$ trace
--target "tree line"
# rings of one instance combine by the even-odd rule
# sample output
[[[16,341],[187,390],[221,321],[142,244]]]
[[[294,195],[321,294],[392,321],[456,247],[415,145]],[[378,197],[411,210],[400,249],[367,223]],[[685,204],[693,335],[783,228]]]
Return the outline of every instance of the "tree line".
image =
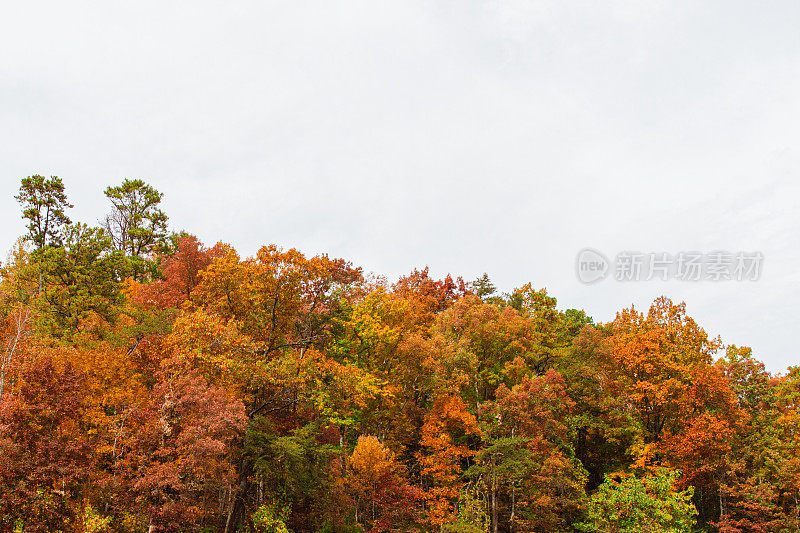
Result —
[[[335,533],[376,532],[508,533],[541,532],[787,532],[800,530],[800,367],[773,376],[747,347],[730,346],[711,336],[687,314],[686,306],[661,296],[647,310],[621,309],[610,323],[597,323],[580,309],[559,310],[555,297],[529,283],[500,295],[486,274],[471,283],[449,275],[437,280],[425,267],[391,282],[343,260],[265,244],[253,257],[242,257],[228,244],[205,245],[190,233],[170,231],[157,189],[137,178],[105,189],[110,213],[97,225],[71,221],[69,200],[61,178],[37,176],[22,178],[17,196],[27,229],[0,268],[0,530],[12,532],[306,532]]]

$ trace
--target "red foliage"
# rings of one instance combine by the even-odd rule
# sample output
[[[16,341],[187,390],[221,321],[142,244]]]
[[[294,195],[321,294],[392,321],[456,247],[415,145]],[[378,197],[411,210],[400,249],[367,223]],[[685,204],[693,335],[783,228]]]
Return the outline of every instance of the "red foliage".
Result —
[[[466,284],[460,276],[454,280],[449,274],[442,280],[434,280],[429,275],[429,267],[420,270],[415,268],[410,275],[402,277],[394,284],[393,289],[395,293],[416,303],[418,308],[415,313],[431,318],[435,314],[448,308],[455,301],[469,292]]]
[[[127,459],[127,486],[139,504],[147,508],[151,524],[159,531],[183,531],[188,524],[198,523],[204,516],[215,508],[213,497],[219,494],[219,489],[230,482],[232,474],[229,458],[230,446],[243,430],[246,418],[243,404],[240,400],[231,398],[224,390],[210,386],[196,372],[158,383],[153,390],[149,404],[135,415],[138,430],[129,443],[130,449]]]
[[[26,532],[50,532],[64,529],[76,513],[75,506],[83,484],[88,478],[91,457],[84,417],[87,407],[84,376],[68,364],[61,370],[49,356],[42,356],[22,368],[16,392],[7,394],[0,403],[0,501],[0,526],[3,531],[13,531],[17,519],[22,521]]]
[[[162,279],[156,280],[151,284],[141,286],[134,299],[139,303],[152,305],[163,309],[177,307],[183,302],[189,299],[193,290],[200,282],[200,273],[211,263],[213,259],[222,255],[226,249],[225,245],[218,244],[209,249],[205,248],[194,235],[190,235],[179,238],[177,251],[171,255],[166,255],[161,258]]]

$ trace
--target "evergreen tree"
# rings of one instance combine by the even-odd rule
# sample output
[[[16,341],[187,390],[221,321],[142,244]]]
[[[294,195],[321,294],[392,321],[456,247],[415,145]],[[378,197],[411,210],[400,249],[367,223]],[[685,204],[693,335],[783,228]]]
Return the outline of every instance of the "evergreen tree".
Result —
[[[131,180],[125,179],[120,186],[106,188],[105,193],[113,208],[104,221],[104,228],[112,240],[114,247],[129,257],[133,267],[133,275],[136,280],[148,270],[148,257],[167,241],[167,215],[158,207],[164,195],[140,179]]]
[[[491,281],[487,273],[482,273],[484,274],[471,283],[471,288],[473,293],[480,298],[485,301],[491,297],[496,293],[496,286]]]
[[[32,243],[39,251],[48,245],[56,245],[60,244],[63,228],[71,223],[64,210],[73,207],[67,200],[63,183],[61,179],[55,176],[48,178],[38,175],[34,175],[22,179],[19,192],[15,197],[23,208],[22,217],[28,221],[27,225],[28,233],[24,238]]]

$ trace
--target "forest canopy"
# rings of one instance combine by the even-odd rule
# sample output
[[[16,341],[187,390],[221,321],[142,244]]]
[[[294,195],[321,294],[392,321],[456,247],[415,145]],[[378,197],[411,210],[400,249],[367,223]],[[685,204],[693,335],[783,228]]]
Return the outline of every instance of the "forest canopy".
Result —
[[[579,309],[560,309],[555,297],[530,282],[501,295],[486,274],[472,282],[448,275],[438,280],[424,267],[390,282],[342,259],[265,244],[253,257],[243,257],[228,243],[203,243],[187,231],[172,231],[160,191],[138,178],[105,188],[109,213],[97,224],[71,221],[68,191],[61,178],[35,175],[22,179],[17,197],[27,229],[0,267],[0,532],[295,532],[353,533],[358,532],[692,532],[751,533],[800,531],[800,366],[772,375],[748,347],[729,345],[708,333],[687,312],[686,305],[661,296],[647,309],[625,308],[609,323],[598,323]]]

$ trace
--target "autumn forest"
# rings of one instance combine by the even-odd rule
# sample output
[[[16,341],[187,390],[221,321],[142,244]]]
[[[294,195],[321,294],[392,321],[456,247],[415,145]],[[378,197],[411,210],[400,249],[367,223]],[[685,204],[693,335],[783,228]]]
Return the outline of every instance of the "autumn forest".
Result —
[[[622,308],[611,322],[599,323],[579,309],[560,309],[556,297],[534,283],[500,294],[487,274],[472,281],[449,275],[439,280],[423,267],[393,281],[367,272],[346,260],[266,244],[252,257],[243,257],[228,243],[202,243],[189,232],[172,229],[159,192],[143,180],[127,179],[106,189],[107,216],[90,224],[71,220],[69,190],[60,178],[34,175],[21,180],[16,198],[27,229],[0,267],[0,531],[25,533],[178,532],[302,533],[411,532],[461,533],[586,532],[690,532],[753,533],[800,532],[800,366],[770,374],[749,347],[729,345],[692,320],[685,305],[661,296],[648,309]]]

